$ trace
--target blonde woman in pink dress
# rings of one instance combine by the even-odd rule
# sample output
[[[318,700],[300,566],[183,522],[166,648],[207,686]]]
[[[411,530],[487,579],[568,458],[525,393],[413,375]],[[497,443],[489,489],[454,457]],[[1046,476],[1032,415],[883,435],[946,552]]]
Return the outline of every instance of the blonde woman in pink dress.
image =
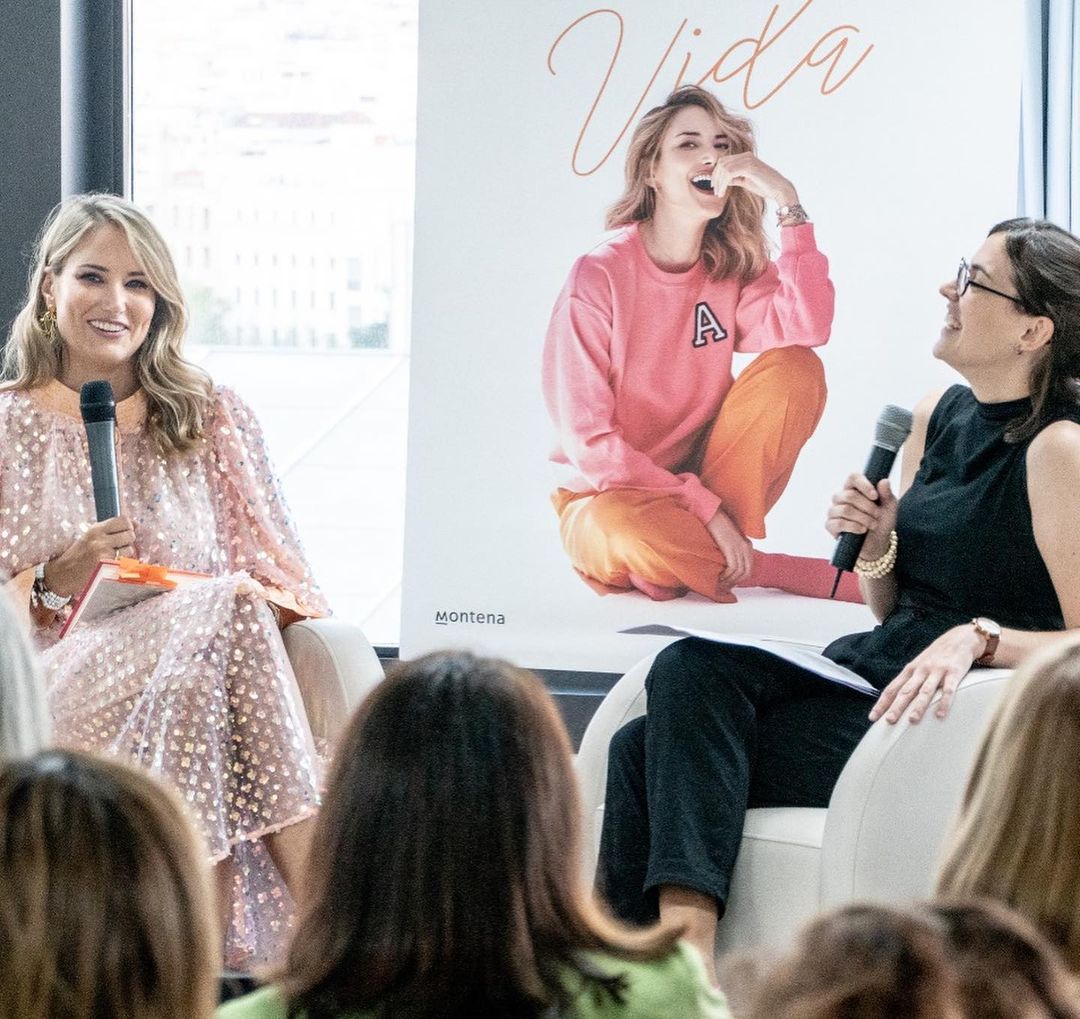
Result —
[[[280,638],[279,626],[327,611],[292,526],[255,417],[240,399],[181,358],[186,312],[172,260],[160,234],[139,209],[112,195],[85,195],[66,200],[50,215],[39,242],[26,305],[16,319],[4,354],[4,383],[0,406],[0,573],[42,651],[55,738],[62,745],[137,762],[176,787],[186,800],[215,866],[225,916],[227,965],[244,967],[276,957],[288,928],[319,795],[319,764],[304,708]],[[100,560],[121,555],[208,574],[212,577],[58,635],[72,604]],[[87,446],[79,409],[79,387],[96,378],[110,382],[117,402],[117,456],[122,515],[96,524]]]

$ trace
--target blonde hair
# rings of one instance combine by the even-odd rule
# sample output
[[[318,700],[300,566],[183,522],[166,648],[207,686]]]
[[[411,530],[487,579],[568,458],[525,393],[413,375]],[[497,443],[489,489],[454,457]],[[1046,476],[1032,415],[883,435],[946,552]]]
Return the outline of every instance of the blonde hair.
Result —
[[[671,122],[680,111],[688,107],[700,107],[721,123],[730,141],[730,154],[755,151],[752,122],[728,111],[712,94],[697,86],[688,85],[673,91],[664,104],[647,112],[634,129],[626,156],[624,193],[607,212],[606,227],[612,229],[650,219],[655,211],[655,191],[649,181],[654,171],[664,136]],[[763,199],[743,187],[728,189],[726,205],[721,215],[709,222],[702,238],[701,257],[708,275],[713,279],[736,277],[745,282],[759,275],[767,266],[768,254],[762,219],[765,207]]]
[[[45,699],[44,678],[36,655],[21,627],[14,611],[5,595],[0,592],[0,762],[12,758],[24,757],[37,752],[49,742],[50,728]]]
[[[1012,906],[1059,946],[1072,970],[1080,971],[1080,802],[1080,641],[1071,637],[1045,650],[1017,671],[984,736],[938,876],[937,892],[954,896],[983,895]]]
[[[118,1019],[211,1019],[216,999],[216,937],[206,864],[178,798],[144,773],[124,765],[72,752],[50,751],[0,769],[0,1015],[31,1019],[95,1019],[101,1015]]]
[[[87,194],[70,197],[54,207],[45,223],[35,249],[25,305],[15,319],[4,351],[3,372],[9,389],[32,389],[59,377],[64,355],[63,341],[55,329],[44,330],[41,320],[47,309],[41,288],[46,273],[61,274],[68,257],[90,231],[109,225],[121,229],[156,295],[156,305],[147,336],[135,357],[136,378],[148,403],[148,429],[163,452],[187,450],[201,437],[204,419],[210,405],[212,384],[205,372],[183,359],[181,349],[187,325],[187,311],[171,255],[161,234],[143,212],[126,200],[110,194]]]

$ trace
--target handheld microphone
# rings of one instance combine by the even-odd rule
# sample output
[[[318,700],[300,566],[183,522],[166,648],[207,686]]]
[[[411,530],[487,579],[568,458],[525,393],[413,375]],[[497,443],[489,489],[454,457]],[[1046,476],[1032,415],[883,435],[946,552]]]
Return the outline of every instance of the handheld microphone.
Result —
[[[909,410],[888,404],[883,410],[876,424],[874,443],[864,471],[865,476],[876,487],[879,482],[889,476],[898,451],[911,431],[913,416]],[[843,571],[852,572],[867,534],[845,532],[840,535],[831,562],[837,572],[830,598],[834,597]]]
[[[97,520],[101,521],[118,516],[120,512],[118,479],[115,455],[115,443],[114,439],[116,418],[115,403],[112,388],[107,380],[85,382],[80,389],[80,409],[87,435],[91,468],[91,474]]]

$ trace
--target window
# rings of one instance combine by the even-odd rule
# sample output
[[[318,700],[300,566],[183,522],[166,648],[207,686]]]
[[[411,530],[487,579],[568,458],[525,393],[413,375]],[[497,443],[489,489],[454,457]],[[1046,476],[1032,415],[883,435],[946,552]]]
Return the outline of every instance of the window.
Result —
[[[188,355],[246,398],[259,414],[315,572],[338,614],[361,625],[374,644],[398,644],[402,536],[404,523],[405,395],[408,386],[418,0],[191,0],[182,6],[160,0],[132,0],[133,146],[134,199],[149,211],[168,237],[192,308]],[[297,287],[312,295],[309,302],[297,301]]]

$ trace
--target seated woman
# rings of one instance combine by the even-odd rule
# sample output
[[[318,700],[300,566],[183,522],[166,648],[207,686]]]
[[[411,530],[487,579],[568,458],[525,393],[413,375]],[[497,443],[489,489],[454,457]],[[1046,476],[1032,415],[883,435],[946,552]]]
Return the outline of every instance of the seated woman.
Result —
[[[0,763],[9,759],[25,757],[40,750],[50,742],[50,727],[45,699],[44,682],[37,656],[27,640],[14,609],[0,591]]]
[[[973,665],[1015,666],[1066,627],[1080,627],[1080,374],[1080,240],[1050,223],[1014,219],[995,226],[969,264],[940,289],[947,302],[946,321],[933,352],[969,381],[922,401],[903,455],[899,504],[886,479],[875,488],[861,475],[851,476],[828,512],[828,531],[866,534],[859,567],[865,598],[882,624],[869,632],[841,637],[824,654],[857,672],[883,692],[869,713],[866,698],[759,650],[688,640],[671,645],[658,655],[646,681],[648,713],[619,730],[612,742],[598,878],[619,916],[645,923],[657,917],[687,926],[688,936],[710,961],[747,810],[754,806],[826,806],[843,765],[874,719],[919,721],[938,692],[937,716],[944,718],[958,685]]]
[[[827,398],[823,367],[812,348],[828,342],[835,298],[826,258],[816,248],[814,231],[792,182],[756,155],[752,126],[698,86],[684,86],[644,116],[635,129],[626,156],[626,190],[608,213],[606,226],[621,232],[576,261],[551,315],[543,357],[543,391],[558,436],[552,459],[561,485],[552,495],[564,546],[575,569],[599,592],[637,590],[660,601],[693,591],[718,602],[734,602],[731,588],[746,582],[827,596],[831,574],[819,560],[756,556],[748,538],[765,536],[765,516],[784,491],[799,453],[816,427]],[[776,202],[782,250],[776,263],[769,261],[762,219],[767,201]],[[759,354],[735,380],[732,371],[733,352]]]
[[[222,1007],[219,1019],[283,1019],[287,1016],[436,1016],[447,1019],[482,1017],[627,1017],[685,1019],[729,1016],[721,996],[708,986],[700,959],[670,931],[629,932],[599,913],[582,881],[580,809],[568,738],[552,700],[538,678],[504,663],[461,652],[429,655],[399,668],[365,700],[340,743],[326,799],[317,824],[308,902],[277,984]]]
[[[1021,918],[993,902],[937,902],[909,909],[875,905],[851,905],[813,920],[801,933],[794,950],[760,975],[758,989],[747,1012],[747,1019],[897,1019],[1015,1019],[1075,1019],[1080,1016],[1080,988],[1052,946]]]
[[[325,611],[282,499],[256,419],[240,399],[181,358],[187,314],[171,257],[159,232],[135,206],[111,195],[88,195],[65,200],[47,221],[37,248],[26,305],[15,320],[5,351],[6,388],[0,395],[0,530],[4,535],[0,574],[31,621],[44,658],[50,710],[58,744],[135,761],[170,781],[186,797],[218,869],[219,888],[228,907],[228,962],[239,967],[274,955],[286,932],[292,904],[284,886],[296,889],[319,790],[319,771],[307,720],[279,634],[279,623]],[[206,580],[78,627],[58,641],[65,616],[100,560],[123,555],[212,575]],[[95,523],[86,437],[79,410],[79,387],[88,380],[108,380],[117,399],[117,460],[122,516]]]
[[[1080,757],[1080,644],[1069,638],[1028,662],[1012,679],[983,740],[936,884],[939,894],[954,896],[983,895],[1007,904],[1033,922],[1059,948],[1074,971],[1080,974],[1080,803],[1080,775],[1075,764]]]
[[[126,1019],[210,1019],[216,998],[216,935],[203,847],[197,842],[179,797],[131,767],[71,752],[51,751],[0,768],[0,1015],[25,1019],[86,1016]]]

